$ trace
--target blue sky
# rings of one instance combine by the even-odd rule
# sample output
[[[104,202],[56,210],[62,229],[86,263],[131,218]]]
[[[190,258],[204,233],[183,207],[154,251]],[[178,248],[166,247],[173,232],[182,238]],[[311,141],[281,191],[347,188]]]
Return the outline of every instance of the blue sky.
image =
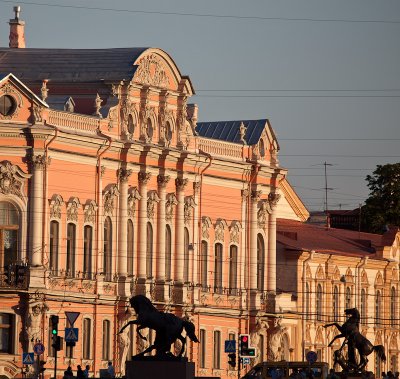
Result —
[[[21,16],[26,22],[27,47],[93,48],[150,46],[162,48],[172,56],[182,73],[190,76],[197,94],[190,101],[199,104],[199,120],[206,121],[269,118],[281,146],[280,164],[289,169],[289,180],[310,210],[322,210],[324,206],[324,161],[333,165],[328,167],[329,208],[354,208],[368,196],[365,176],[373,171],[376,165],[400,161],[400,42],[400,2],[396,0],[373,1],[369,0],[274,0],[196,0],[151,0],[143,1],[63,0],[31,1],[18,2],[22,8]],[[12,6],[18,3],[0,0],[0,46],[8,46],[8,19],[13,17]]]

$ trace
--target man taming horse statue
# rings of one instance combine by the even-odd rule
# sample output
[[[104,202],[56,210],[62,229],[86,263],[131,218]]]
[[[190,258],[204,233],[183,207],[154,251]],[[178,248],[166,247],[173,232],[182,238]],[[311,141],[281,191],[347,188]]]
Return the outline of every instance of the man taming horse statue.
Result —
[[[345,314],[349,317],[343,325],[339,325],[338,323],[325,324],[324,327],[335,326],[340,332],[340,334],[335,336],[329,344],[330,347],[336,339],[344,337],[345,338],[340,348],[334,352],[335,363],[339,364],[344,371],[355,372],[364,371],[368,361],[367,356],[374,351],[383,362],[386,361],[386,357],[383,345],[373,346],[371,342],[359,332],[360,314],[356,308],[345,309]],[[347,360],[343,358],[342,350],[347,343],[348,349],[348,356]],[[360,362],[357,363],[355,352],[356,348],[360,357]]]
[[[131,307],[136,311],[137,319],[127,323],[119,332],[120,333],[130,325],[137,325],[137,332],[140,338],[147,340],[140,332],[141,329],[148,328],[155,330],[156,334],[154,343],[142,352],[135,356],[143,356],[155,349],[156,351],[156,356],[163,357],[175,357],[170,351],[171,346],[178,338],[182,344],[178,357],[183,355],[185,348],[186,340],[182,335],[183,329],[185,329],[187,336],[194,342],[199,342],[195,334],[195,327],[192,322],[182,319],[170,313],[161,312],[156,309],[148,298],[143,295],[135,295],[130,300]]]

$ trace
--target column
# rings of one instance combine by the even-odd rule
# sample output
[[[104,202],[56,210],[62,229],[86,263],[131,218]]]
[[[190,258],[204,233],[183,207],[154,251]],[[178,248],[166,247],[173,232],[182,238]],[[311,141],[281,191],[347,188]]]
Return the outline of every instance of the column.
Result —
[[[166,212],[165,213],[166,205],[166,186],[170,179],[170,176],[160,175],[157,177],[159,201],[158,206],[158,223],[157,230],[158,234],[156,250],[156,281],[165,281],[165,246]]]
[[[31,223],[30,227],[31,233],[31,249],[32,253],[31,258],[31,263],[33,267],[42,266],[43,258],[42,240],[43,222],[43,173],[46,162],[46,157],[43,155],[35,155],[31,157],[33,172],[32,178],[31,205],[30,209],[31,211]]]
[[[250,207],[251,205],[250,216],[250,290],[257,290],[257,239],[258,219],[257,215],[258,211],[258,202],[260,199],[261,191],[256,191],[254,189],[251,193],[251,202]]]
[[[137,266],[138,270],[137,271],[138,278],[146,279],[146,253],[147,235],[146,237],[147,229],[147,184],[151,177],[151,173],[145,172],[139,172],[138,176],[139,186],[139,191],[141,197],[139,201],[138,220],[138,243]]]
[[[276,228],[276,208],[280,198],[280,195],[275,193],[269,193],[268,199],[271,210],[269,218],[268,227],[268,280],[267,287],[268,291],[276,292]]]
[[[177,198],[178,203],[176,209],[177,207],[176,216],[176,230],[175,253],[175,280],[180,283],[183,283],[184,259],[183,260],[184,250],[184,189],[187,184],[188,179],[178,178],[175,179]]]
[[[248,243],[246,234],[248,229],[248,224],[246,211],[247,207],[247,203],[249,192],[248,190],[241,190],[241,222],[242,226],[241,235],[241,240],[240,249],[238,253],[240,254],[239,262],[241,262],[240,269],[240,277],[238,283],[239,288],[243,289],[247,288],[248,284],[247,278],[248,274],[247,269],[248,266],[247,261],[247,249]]]
[[[118,177],[120,182],[119,209],[118,248],[118,252],[117,271],[120,276],[127,277],[127,226],[128,214],[127,210],[128,202],[128,180],[131,174],[132,174],[132,170],[121,169],[118,170]]]
[[[199,234],[198,236],[199,230],[199,200],[200,186],[201,186],[200,182],[194,182],[193,185],[194,196],[194,200],[195,206],[194,205],[193,224],[193,253],[191,258],[192,263],[191,278],[190,280],[195,284],[200,282],[198,276],[200,261],[199,249],[201,248],[199,245]]]

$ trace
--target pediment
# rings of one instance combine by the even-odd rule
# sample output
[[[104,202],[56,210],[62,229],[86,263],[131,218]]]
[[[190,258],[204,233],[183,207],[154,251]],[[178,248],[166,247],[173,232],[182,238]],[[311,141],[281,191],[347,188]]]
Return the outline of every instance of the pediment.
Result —
[[[137,67],[133,77],[132,82],[148,86],[160,88],[178,92],[183,92],[188,95],[195,94],[191,83],[188,77],[182,76],[177,66],[170,56],[165,52],[163,50],[150,48],[146,50],[138,57],[134,63]]]
[[[0,79],[0,98],[6,97],[7,106],[4,110],[4,115],[0,110],[0,120],[9,120],[27,122],[34,122],[41,121],[43,109],[48,108],[48,105],[35,94],[30,89],[11,73]]]

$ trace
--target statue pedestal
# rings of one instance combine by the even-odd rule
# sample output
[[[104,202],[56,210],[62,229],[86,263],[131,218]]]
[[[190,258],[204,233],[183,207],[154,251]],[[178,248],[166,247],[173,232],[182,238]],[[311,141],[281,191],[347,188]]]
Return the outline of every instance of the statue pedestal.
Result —
[[[176,359],[164,359],[153,356],[135,358],[134,356],[131,361],[126,361],[126,378],[131,379],[194,379],[195,367],[193,362],[189,362],[184,357],[180,360]]]

